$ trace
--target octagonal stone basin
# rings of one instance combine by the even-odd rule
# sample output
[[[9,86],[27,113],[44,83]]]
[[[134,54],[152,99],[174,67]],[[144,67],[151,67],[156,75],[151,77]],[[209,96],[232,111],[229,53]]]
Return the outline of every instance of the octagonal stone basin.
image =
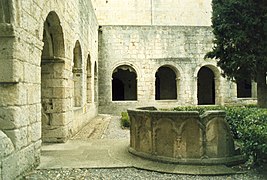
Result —
[[[197,111],[159,111],[153,107],[144,107],[146,108],[129,109],[128,112],[131,122],[130,131],[130,143],[129,152],[140,157],[163,162],[183,164],[210,165],[218,164],[233,165],[244,162],[244,157],[240,155],[239,151],[235,150],[233,138],[228,124],[225,120],[225,111],[207,111],[201,117]]]

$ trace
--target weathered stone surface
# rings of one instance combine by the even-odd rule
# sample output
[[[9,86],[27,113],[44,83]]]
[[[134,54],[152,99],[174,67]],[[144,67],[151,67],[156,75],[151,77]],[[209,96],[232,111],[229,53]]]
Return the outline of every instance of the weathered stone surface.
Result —
[[[32,144],[28,146],[22,149],[22,150],[19,154],[18,152],[19,158],[18,164],[19,166],[19,171],[22,172],[29,170],[34,167],[38,165],[39,161],[39,157],[37,160],[36,157],[40,156],[40,150],[35,149],[35,144]]]
[[[28,127],[28,135],[29,139],[28,142],[35,142],[41,139],[41,122],[37,122],[32,124]]]
[[[139,109],[129,109],[128,112],[131,122],[130,129],[130,146],[129,151],[134,154],[143,157],[159,161],[190,164],[221,164],[230,165],[242,162],[242,156],[235,152],[231,132],[229,126],[224,119],[225,117],[225,112],[221,111],[209,111],[200,117],[198,112],[190,111],[178,111],[174,112],[168,111],[159,111],[149,108],[141,108]]]
[[[20,175],[21,171],[20,172],[19,161],[19,153],[14,153],[12,154],[7,157],[3,159],[2,160],[2,178],[5,179],[14,179],[18,176]]]
[[[6,130],[4,131],[9,138],[10,138],[13,143],[16,150],[20,150],[23,146],[24,147],[28,145],[28,142],[27,137],[28,131],[27,127],[22,127],[22,128],[11,130]]]
[[[40,160],[40,145],[36,146],[36,144],[32,144],[28,146],[24,148],[23,148],[19,151],[17,151],[2,159],[2,179],[16,179],[19,175],[27,170],[31,169],[33,167],[37,166]]]
[[[17,106],[26,105],[27,103],[27,86],[26,84],[18,83],[20,84],[12,85],[1,85],[0,88],[0,93],[1,91],[0,98],[0,103],[2,107],[9,106]]]
[[[191,25],[200,26],[209,26],[211,23],[211,0],[201,1],[190,1],[182,0],[178,1],[168,0],[163,1],[155,0],[151,1],[135,0],[136,1],[128,0],[121,1],[119,0],[108,1],[100,0],[92,0],[93,5],[96,9],[96,13],[99,23],[103,25],[163,25],[168,25],[193,26]]]
[[[0,108],[0,125],[2,130],[9,129],[19,128],[28,124],[28,121],[24,113],[25,113],[25,109],[24,107],[20,107],[15,106],[11,107],[4,107]]]
[[[44,126],[43,124],[42,129],[42,140],[45,142],[64,142],[68,139],[70,135],[69,134],[69,128],[71,127],[64,125],[66,126],[50,126],[48,125]]]
[[[6,157],[11,154],[14,150],[14,146],[12,142],[6,135],[6,134],[1,131],[0,132],[0,143],[1,141],[0,146],[0,160],[5,157]]]
[[[217,111],[208,111],[203,114],[202,119],[204,121],[206,129],[206,155],[211,158],[216,157],[227,157],[231,156],[235,154],[234,143],[230,128],[228,124],[225,120],[225,112]]]
[[[194,105],[198,103],[197,90],[198,92],[198,85],[197,78],[199,69],[204,66],[208,66],[213,71],[215,78],[215,104],[223,104],[224,89],[228,88],[226,80],[221,77],[220,71],[214,60],[204,60],[205,53],[212,48],[212,42],[213,36],[210,27],[206,26],[201,27],[163,26],[129,26],[102,26],[100,37],[100,56],[99,66],[102,68],[99,72],[99,104],[100,112],[118,114],[130,107],[155,105],[164,108],[173,107],[179,105]],[[137,101],[112,101],[112,78],[114,71],[120,66],[128,66],[136,72],[137,86]],[[164,66],[171,69],[176,76],[173,83],[177,90],[173,93],[177,94],[177,97],[169,100],[156,100],[156,74],[159,68]],[[165,92],[161,88],[161,93]]]

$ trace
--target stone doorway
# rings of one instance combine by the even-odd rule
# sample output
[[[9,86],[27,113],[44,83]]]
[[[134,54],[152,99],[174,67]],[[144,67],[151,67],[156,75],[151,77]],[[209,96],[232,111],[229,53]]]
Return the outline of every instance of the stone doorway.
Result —
[[[176,77],[176,73],[169,67],[163,66],[158,69],[156,73],[155,90],[156,91],[155,95],[155,99],[158,100],[173,100],[177,99],[177,88]]]
[[[215,104],[215,76],[213,72],[210,68],[206,67],[202,67],[199,71],[197,77],[197,91],[198,105],[210,105]]]
[[[136,72],[132,67],[128,66],[118,66],[114,71],[112,77],[112,101],[118,101],[133,100],[137,100],[137,76]]]

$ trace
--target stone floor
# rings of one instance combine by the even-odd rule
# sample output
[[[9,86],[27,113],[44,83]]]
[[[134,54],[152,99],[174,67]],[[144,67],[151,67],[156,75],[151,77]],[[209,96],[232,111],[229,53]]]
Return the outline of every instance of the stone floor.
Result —
[[[267,175],[263,173],[260,173],[255,170],[249,170],[248,172],[239,174],[235,174],[233,169],[222,166],[212,166],[208,167],[200,166],[187,166],[168,164],[164,164],[146,160],[136,157],[128,153],[127,148],[129,144],[129,130],[120,128],[119,117],[107,115],[100,115],[94,119],[70,140],[66,143],[62,144],[43,144],[42,149],[42,153],[40,166],[35,170],[27,173],[20,179],[95,179],[202,179],[267,179]],[[219,172],[228,175],[214,176],[212,175]],[[200,173],[203,176],[195,176]],[[183,174],[190,174],[188,175],[181,175]]]

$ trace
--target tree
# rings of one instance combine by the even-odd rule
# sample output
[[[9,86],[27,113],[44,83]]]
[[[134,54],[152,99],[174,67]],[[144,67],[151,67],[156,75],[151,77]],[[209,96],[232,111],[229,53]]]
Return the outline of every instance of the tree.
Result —
[[[223,76],[227,76],[230,80],[249,79],[257,81],[257,87],[258,107],[267,107],[267,87],[266,83],[267,61],[267,0],[212,0],[212,6],[213,10],[212,15],[212,25],[214,37],[214,46],[212,50],[206,54],[205,58],[212,58],[217,60],[217,65],[223,70]]]

